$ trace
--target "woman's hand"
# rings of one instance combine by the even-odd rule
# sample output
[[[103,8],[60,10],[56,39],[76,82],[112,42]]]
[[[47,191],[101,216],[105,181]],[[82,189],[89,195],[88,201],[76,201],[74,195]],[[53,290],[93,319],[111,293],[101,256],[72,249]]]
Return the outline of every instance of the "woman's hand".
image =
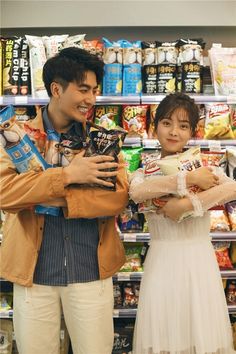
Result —
[[[201,167],[197,169],[187,173],[186,176],[186,182],[188,187],[193,185],[197,185],[199,187],[203,190],[206,190],[219,184],[219,177],[217,176],[212,172],[214,170],[210,167]]]
[[[184,198],[170,197],[164,207],[163,207],[157,211],[157,214],[163,214],[164,217],[168,217],[172,220],[178,222],[181,217],[185,212],[192,211],[193,207],[191,202],[188,198]]]

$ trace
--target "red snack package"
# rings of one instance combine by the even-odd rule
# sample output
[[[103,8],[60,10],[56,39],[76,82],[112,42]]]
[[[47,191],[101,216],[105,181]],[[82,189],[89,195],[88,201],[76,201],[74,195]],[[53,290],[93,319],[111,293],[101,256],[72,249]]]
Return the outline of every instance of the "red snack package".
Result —
[[[229,256],[229,252],[230,242],[214,242],[213,244],[215,251],[216,256],[218,264],[221,270],[224,270],[233,269],[233,266]]]
[[[128,136],[141,136],[145,138],[147,138],[147,134],[146,130],[147,124],[147,117],[148,105],[139,105],[135,106],[125,105],[122,108],[122,125],[124,129],[128,132]]]

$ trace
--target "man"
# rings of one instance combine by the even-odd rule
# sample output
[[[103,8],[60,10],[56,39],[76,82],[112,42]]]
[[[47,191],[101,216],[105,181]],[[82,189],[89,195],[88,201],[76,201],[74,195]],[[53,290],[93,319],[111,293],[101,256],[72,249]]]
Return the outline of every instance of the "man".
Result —
[[[126,205],[128,197],[128,186],[124,165],[115,163],[112,157],[106,156],[84,157],[83,153],[77,154],[68,166],[51,168],[40,172],[31,171],[18,174],[7,154],[2,150],[0,183],[1,193],[1,207],[7,214],[3,233],[1,271],[1,276],[14,283],[14,328],[19,354],[59,354],[59,338],[61,314],[63,313],[72,343],[73,354],[111,354],[113,342],[113,298],[112,275],[119,270],[125,259],[123,247],[115,230],[114,216],[120,213]],[[95,103],[98,84],[102,81],[103,64],[97,57],[79,48],[65,48],[57,55],[46,62],[43,71],[44,83],[50,99],[48,106],[41,111],[31,123],[31,127],[55,133],[60,140],[61,133],[77,134],[82,137],[88,113]],[[59,216],[44,215],[36,214],[34,209],[36,205],[58,206]],[[101,178],[116,176],[116,192],[103,188],[88,188],[87,183],[95,183],[103,187],[108,187],[112,184]],[[45,158],[49,156],[47,140],[43,154]],[[112,172],[107,172],[108,168],[116,169]]]

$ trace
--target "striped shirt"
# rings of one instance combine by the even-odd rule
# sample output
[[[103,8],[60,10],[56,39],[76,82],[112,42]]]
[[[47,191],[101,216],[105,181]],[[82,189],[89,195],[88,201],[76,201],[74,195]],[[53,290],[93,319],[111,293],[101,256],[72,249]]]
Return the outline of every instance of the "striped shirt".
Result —
[[[99,279],[97,249],[99,240],[98,219],[65,219],[61,210],[59,217],[45,215],[45,219],[43,239],[39,255],[34,274],[34,283],[38,284],[56,286],[66,286],[67,284],[93,281]],[[47,109],[46,107],[43,112],[43,118],[45,130],[54,130],[48,118]],[[69,131],[72,133],[80,131],[82,135],[81,123],[75,123]]]

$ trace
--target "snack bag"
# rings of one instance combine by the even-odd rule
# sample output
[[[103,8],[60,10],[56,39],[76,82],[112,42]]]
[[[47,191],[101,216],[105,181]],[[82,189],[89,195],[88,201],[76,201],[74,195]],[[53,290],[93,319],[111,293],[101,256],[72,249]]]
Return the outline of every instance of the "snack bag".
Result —
[[[149,118],[147,123],[147,127],[148,137],[150,139],[157,139],[157,136],[155,131],[154,122],[155,118],[156,110],[158,106],[158,104],[152,104],[150,105],[149,114]]]
[[[230,230],[230,226],[228,218],[227,213],[224,206],[221,206],[217,208],[219,209],[211,210],[210,211],[210,216],[211,224],[210,228],[211,232],[229,232]]]
[[[204,139],[205,131],[205,120],[206,118],[205,105],[200,105],[198,106],[199,110],[199,119],[195,133],[195,138],[198,139]]]
[[[229,175],[232,179],[236,180],[236,147],[232,147],[234,146],[230,147],[226,147],[226,151],[228,163],[228,169]]]
[[[138,207],[131,199],[128,204],[124,210],[120,214],[118,217],[118,225],[121,232],[127,232],[140,231],[140,233],[143,229],[144,218],[143,214],[139,213],[138,211]]]
[[[147,133],[146,129],[147,125],[147,119],[148,105],[139,105],[135,106],[131,105],[123,105],[122,108],[122,125],[124,129],[128,132],[128,136],[141,136],[145,139],[147,137]]]
[[[77,47],[83,49],[83,44],[82,44],[84,40],[86,34],[80,34],[76,35],[70,36],[65,39],[65,41],[61,42],[61,46],[59,46],[58,50],[60,51],[62,49],[70,47]]]
[[[126,283],[124,287],[124,295],[123,306],[126,308],[135,308],[138,306],[139,294],[140,284],[138,283],[134,283],[129,282],[131,283]]]
[[[142,147],[137,147],[139,148],[123,148],[122,151],[128,172],[134,172],[139,166],[141,159],[141,153],[143,149]]]
[[[86,148],[85,155],[86,156],[108,155],[114,157],[114,161],[117,162],[118,160],[118,154],[120,153],[124,139],[125,139],[126,133],[122,128],[118,129],[114,129],[108,130],[104,128],[89,122],[87,122],[87,126],[88,144]],[[109,189],[116,190],[116,176],[112,177],[109,177],[105,179],[113,183],[113,188],[109,187],[101,186],[96,186],[99,187]]]
[[[22,42],[22,37],[14,37],[6,39],[2,42],[4,44],[3,49],[3,95],[18,95],[19,93],[20,70],[20,54]]]
[[[114,330],[114,340],[112,354],[132,354],[132,346],[133,340],[134,326],[133,324],[129,324],[124,327],[123,325],[122,328],[119,322],[118,324]]]
[[[142,58],[141,45],[141,41],[131,42],[124,40],[123,43],[123,48],[124,53],[123,58],[123,82],[122,95],[131,95],[140,94],[142,89],[141,70]]]
[[[0,339],[1,337],[0,344],[0,353],[3,354],[12,354],[13,335],[13,323],[11,319],[1,319],[0,322]]]
[[[231,231],[236,231],[236,201],[232,201],[226,204],[226,209],[228,214],[229,222],[230,220]]]
[[[114,308],[122,308],[123,304],[123,300],[122,293],[123,293],[122,288],[122,284],[120,283],[113,283],[113,287],[114,301]]]
[[[169,43],[171,42],[157,42],[157,93],[172,93],[176,91],[177,83],[177,63],[178,53],[177,42]]]
[[[106,129],[112,129],[120,125],[121,107],[122,106],[116,105],[108,105],[102,106],[104,105],[100,105],[95,107],[95,124],[101,126]]]
[[[201,158],[203,167],[204,166],[210,166],[214,168],[215,167],[220,167],[225,174],[226,170],[227,164],[226,150],[223,150],[219,152],[217,151],[204,151],[204,149],[201,153]]]
[[[234,136],[235,139],[236,137],[236,104],[232,104],[230,107],[230,118],[231,126]]]
[[[123,42],[122,40],[115,42],[110,42],[107,38],[103,38],[104,47],[103,60],[105,64],[104,70],[103,87],[103,95],[121,95],[122,91],[122,72],[123,66],[122,68],[123,58]]]
[[[213,244],[217,260],[219,266],[221,270],[226,270],[233,269],[233,266],[231,261],[229,255],[230,242],[224,241],[220,242],[216,241],[218,242],[213,242]]]
[[[49,37],[48,36],[44,36],[42,37],[43,41],[46,51],[46,55],[47,59],[48,59],[56,55],[62,48],[64,43],[68,37],[68,34],[64,34],[66,35],[53,35]]]
[[[86,145],[86,143],[83,138],[78,135],[74,135],[72,136],[68,133],[62,133],[61,136],[61,140],[59,144],[59,153],[60,151],[59,158],[59,165],[64,167],[69,165],[71,161],[72,161],[76,154],[80,153],[81,151],[85,149]]]
[[[215,95],[235,95],[236,93],[236,48],[231,48],[213,47],[208,51],[209,55],[210,63],[213,85],[214,85]]]
[[[233,139],[234,137],[230,122],[230,109],[228,104],[220,103],[208,103],[210,104],[206,104],[206,115],[205,130],[205,134],[204,138],[207,139]]]
[[[230,305],[236,305],[236,280],[231,280],[231,279],[227,281],[226,296],[227,303]]]
[[[30,71],[30,67],[29,50],[29,46],[27,41],[25,37],[24,39],[23,37],[20,52],[20,70],[19,89],[19,93],[22,95],[30,95],[31,93],[31,88]]]
[[[142,251],[142,245],[138,246],[139,245],[134,246],[126,245],[125,247],[126,261],[119,271],[122,272],[139,272],[143,271],[141,255]]]
[[[96,55],[101,59],[102,59],[103,53],[103,42],[98,39],[97,39],[89,41],[83,40],[82,43],[83,48],[92,54]]]
[[[200,151],[200,147],[196,146],[189,149],[182,153],[174,155],[168,156],[160,160],[160,153],[151,154],[146,156],[146,161],[144,161],[144,177],[146,178],[151,177],[157,175],[172,175],[176,174],[181,170],[191,171],[202,166]],[[164,206],[166,202],[166,197],[161,198],[154,198],[139,204],[139,212],[147,212],[151,211],[156,212],[157,208],[160,208]],[[192,186],[189,190],[193,193],[200,191],[200,189],[196,186]]]

